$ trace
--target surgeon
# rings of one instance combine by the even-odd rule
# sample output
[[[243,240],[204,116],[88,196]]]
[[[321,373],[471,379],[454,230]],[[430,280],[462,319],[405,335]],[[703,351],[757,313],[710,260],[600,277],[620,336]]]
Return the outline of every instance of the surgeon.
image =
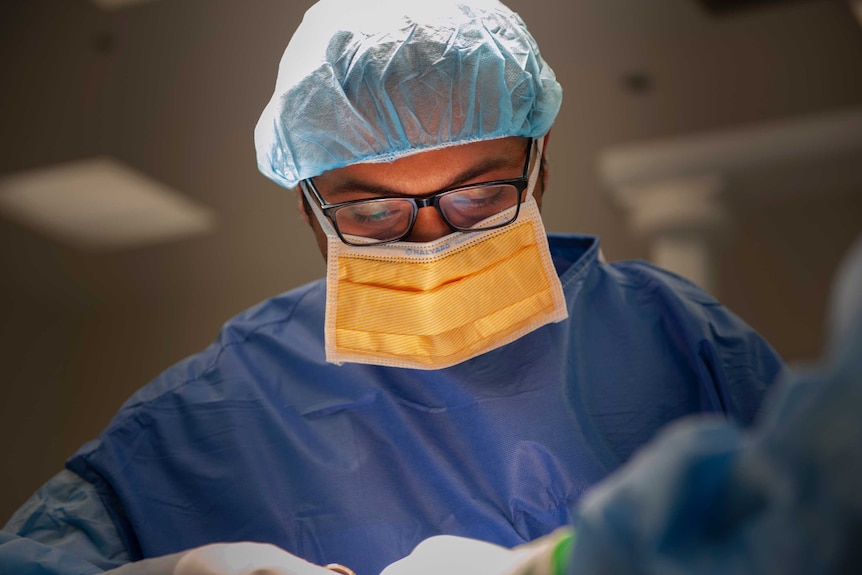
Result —
[[[858,238],[836,279],[831,305],[828,351],[817,365],[797,369],[771,391],[767,411],[752,429],[743,430],[731,421],[706,416],[692,417],[671,425],[633,459],[578,502],[573,525],[511,550],[487,542],[451,536],[436,536],[424,541],[407,557],[386,568],[382,575],[610,575],[682,573],[725,575],[817,575],[862,573],[862,417],[862,237]]]
[[[519,16],[492,0],[323,0],[310,8],[283,55],[273,95],[254,130],[260,171],[292,192],[327,261],[326,278],[269,299],[228,322],[213,345],[169,369],[130,398],[100,436],[87,444],[11,518],[0,535],[0,572],[74,574],[116,569],[124,575],[147,573],[319,573],[335,563],[362,575],[376,575],[430,537],[446,533],[511,548],[540,538],[573,521],[571,508],[588,488],[614,471],[666,424],[689,414],[708,412],[746,426],[756,417],[767,389],[784,368],[780,358],[761,337],[707,294],[681,278],[641,262],[605,263],[595,237],[546,234],[539,209],[547,188],[549,132],[562,102],[562,89]]]

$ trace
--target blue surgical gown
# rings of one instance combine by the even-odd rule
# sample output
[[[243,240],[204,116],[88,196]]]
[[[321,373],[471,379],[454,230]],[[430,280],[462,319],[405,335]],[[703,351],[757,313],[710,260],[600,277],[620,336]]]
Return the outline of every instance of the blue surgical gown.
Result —
[[[596,237],[553,235],[548,239],[567,300],[569,320],[545,326],[503,347],[444,370],[426,371],[353,364],[338,366],[325,363],[323,346],[324,282],[315,282],[269,300],[226,323],[214,345],[172,367],[130,398],[101,435],[69,459],[67,469],[47,484],[13,518],[0,538],[0,567],[14,565],[23,573],[85,573],[210,543],[247,540],[270,542],[315,563],[341,562],[363,575],[373,575],[430,536],[444,532],[513,546],[535,538],[571,521],[573,505],[589,487],[619,467],[666,423],[691,413],[714,412],[747,426],[757,414],[766,389],[784,368],[778,356],[757,333],[708,295],[684,279],[641,262],[603,263]]]

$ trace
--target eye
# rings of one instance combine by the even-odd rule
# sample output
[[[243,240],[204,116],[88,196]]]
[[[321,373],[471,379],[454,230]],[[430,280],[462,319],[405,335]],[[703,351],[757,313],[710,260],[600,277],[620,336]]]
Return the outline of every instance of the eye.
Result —
[[[396,206],[392,205],[388,202],[373,202],[368,204],[364,204],[350,208],[348,212],[352,218],[358,222],[365,224],[372,224],[382,222],[392,218],[396,218],[400,217],[401,211]]]
[[[472,228],[485,219],[502,212],[516,205],[519,200],[519,190],[511,184],[500,184],[498,185],[482,186],[456,191],[440,199],[440,206],[450,223],[454,226],[460,228]]]
[[[452,195],[451,202],[453,207],[457,209],[482,209],[502,203],[511,202],[512,197],[511,186],[489,186],[464,190]]]
[[[384,239],[399,235],[408,229],[411,220],[413,208],[412,202],[397,200],[379,200],[359,203],[341,208],[335,214],[337,224],[341,232],[357,236]]]

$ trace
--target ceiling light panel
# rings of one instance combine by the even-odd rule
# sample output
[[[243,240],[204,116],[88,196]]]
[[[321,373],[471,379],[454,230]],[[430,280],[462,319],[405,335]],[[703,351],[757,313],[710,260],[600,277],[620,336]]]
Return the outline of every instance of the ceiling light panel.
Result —
[[[214,217],[211,210],[197,204],[165,185],[111,158],[100,157],[17,173],[0,180],[0,212],[67,245],[90,251],[106,251],[147,245],[209,232],[214,226]]]

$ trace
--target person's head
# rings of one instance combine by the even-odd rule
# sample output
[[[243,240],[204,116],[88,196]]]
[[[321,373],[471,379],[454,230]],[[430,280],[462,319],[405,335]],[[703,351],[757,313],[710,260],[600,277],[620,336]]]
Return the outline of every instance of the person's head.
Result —
[[[522,177],[529,152],[536,162],[536,152],[526,143],[546,136],[560,106],[561,89],[519,16],[495,0],[322,0],[310,9],[293,37],[281,61],[275,92],[254,132],[261,172],[285,187],[297,189],[303,214],[315,230],[322,249],[326,246],[324,235],[308,204],[311,194],[299,192],[300,181],[317,191],[314,197],[330,203],[395,195],[424,197],[450,188]],[[428,242],[456,229],[440,217],[443,210],[418,206],[412,228],[402,241]],[[541,198],[541,179],[534,196]]]

